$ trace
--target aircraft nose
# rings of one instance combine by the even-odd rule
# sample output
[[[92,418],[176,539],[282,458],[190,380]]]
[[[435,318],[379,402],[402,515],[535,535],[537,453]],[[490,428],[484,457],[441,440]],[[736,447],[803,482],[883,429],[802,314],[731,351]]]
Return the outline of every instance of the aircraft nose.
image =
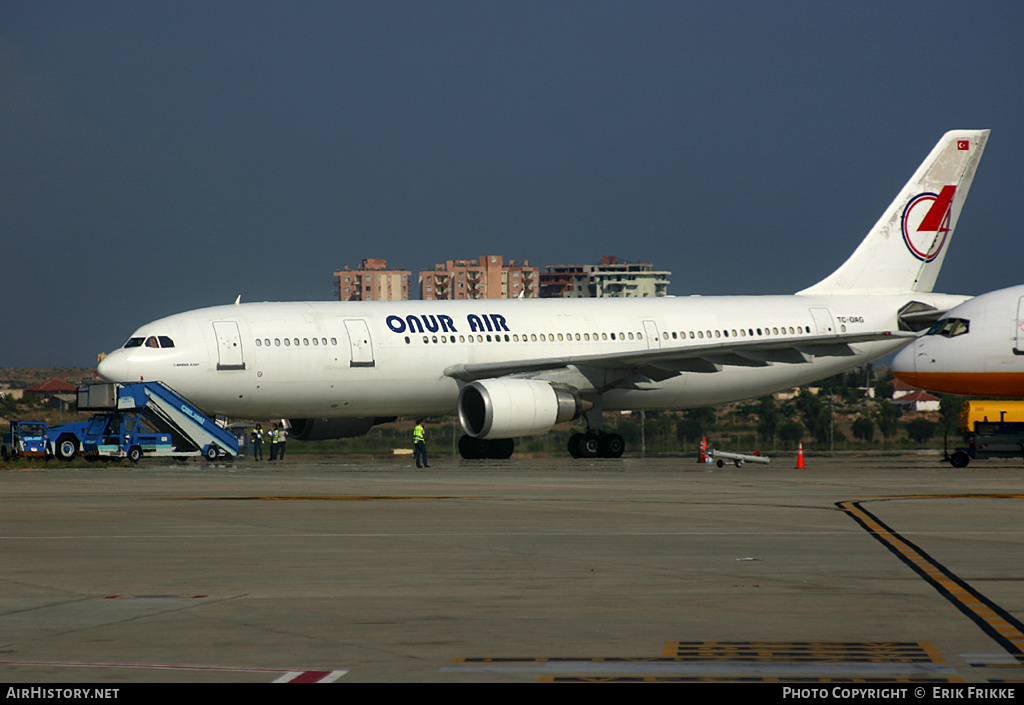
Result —
[[[914,341],[909,345],[901,350],[893,359],[892,369],[894,373],[914,373],[916,370],[916,360],[918,349],[918,341]]]
[[[126,357],[122,351],[114,351],[101,360],[97,366],[97,374],[103,379],[108,382],[124,382],[128,381],[128,365]]]

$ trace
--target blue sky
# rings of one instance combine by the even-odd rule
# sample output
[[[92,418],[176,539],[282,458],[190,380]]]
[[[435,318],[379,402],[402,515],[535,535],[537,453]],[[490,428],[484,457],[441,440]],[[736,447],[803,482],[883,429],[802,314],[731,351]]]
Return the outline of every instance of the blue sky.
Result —
[[[118,347],[138,325],[171,313],[235,300],[329,300],[334,270],[374,256],[414,272],[438,262],[497,254],[538,265],[597,261],[606,254],[672,271],[671,294],[791,293],[827,275],[847,257],[945,130],[990,127],[992,134],[936,289],[970,295],[1023,282],[1021,237],[1012,210],[1024,181],[1023,3],[1009,2],[587,2],[548,1],[144,2],[9,0],[0,7],[0,366],[93,365],[98,353]]]

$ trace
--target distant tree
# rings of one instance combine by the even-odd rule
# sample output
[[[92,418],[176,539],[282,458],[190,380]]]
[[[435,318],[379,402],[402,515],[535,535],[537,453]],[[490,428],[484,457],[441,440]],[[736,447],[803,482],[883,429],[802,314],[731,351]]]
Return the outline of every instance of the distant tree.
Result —
[[[646,420],[646,432],[648,447],[663,446],[667,448],[671,447],[671,437],[676,427],[676,421],[673,416],[666,414],[657,414],[653,418],[649,417]]]
[[[770,443],[773,442],[777,434],[779,423],[779,413],[774,397],[768,396],[759,400],[757,407],[758,425],[757,432],[760,437]]]
[[[968,398],[960,395],[952,395],[944,394],[940,396],[940,414],[941,418],[940,425],[941,430],[953,434],[957,433],[959,426],[959,414],[964,402]]]
[[[854,421],[851,427],[852,432],[855,437],[864,441],[872,441],[874,436],[875,424],[869,417],[861,416]]]
[[[10,395],[0,395],[0,417],[7,418],[14,418],[18,416],[18,402]]]
[[[916,443],[920,444],[929,440],[934,436],[937,424],[934,422],[924,418],[916,418],[907,422],[905,426],[908,436]]]
[[[828,443],[831,425],[830,410],[826,409],[820,395],[811,394],[805,386],[800,390],[800,394],[795,399],[796,407],[807,430],[819,443]]]
[[[780,441],[782,441],[784,448],[791,448],[794,444],[802,439],[804,432],[804,428],[799,422],[792,420],[788,420],[781,423],[778,428],[777,434]]]
[[[887,439],[894,437],[899,431],[899,423],[900,409],[895,405],[884,400],[876,413],[875,420],[882,435]]]
[[[843,390],[847,385],[845,372],[843,372],[832,376],[820,381],[817,385],[822,391],[831,392],[841,394]]]
[[[894,382],[890,379],[886,380],[878,380],[873,386],[875,393],[875,398],[881,400],[887,400],[892,399],[895,387]]]
[[[704,436],[710,435],[714,428],[716,420],[714,409],[709,406],[695,409],[686,410],[677,424],[676,429],[677,437],[680,443],[691,442],[698,442]]]

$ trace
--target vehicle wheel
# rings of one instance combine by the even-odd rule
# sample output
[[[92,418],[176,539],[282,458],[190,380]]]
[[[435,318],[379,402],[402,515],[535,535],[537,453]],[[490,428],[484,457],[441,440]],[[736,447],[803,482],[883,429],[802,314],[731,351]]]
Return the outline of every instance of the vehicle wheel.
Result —
[[[68,434],[59,436],[55,449],[57,457],[62,460],[69,461],[73,459],[78,453],[78,442],[76,438]]]
[[[495,439],[488,441],[487,446],[486,458],[491,459],[508,459],[513,455],[515,447],[514,439]]]
[[[206,450],[204,455],[207,461],[214,461],[218,458],[219,450],[217,446],[212,443]]]
[[[621,435],[613,433],[599,436],[600,456],[607,458],[620,458],[624,452],[624,440]]]
[[[716,463],[718,468],[724,468],[725,465],[725,461],[721,459],[718,459]]]
[[[6,461],[10,459],[9,451],[6,446],[0,446],[0,459]]]
[[[970,463],[970,456],[966,451],[958,450],[951,456],[950,461],[954,468],[964,468]]]
[[[142,449],[138,446],[133,446],[128,450],[127,457],[131,462],[136,463],[142,458],[143,454]]]

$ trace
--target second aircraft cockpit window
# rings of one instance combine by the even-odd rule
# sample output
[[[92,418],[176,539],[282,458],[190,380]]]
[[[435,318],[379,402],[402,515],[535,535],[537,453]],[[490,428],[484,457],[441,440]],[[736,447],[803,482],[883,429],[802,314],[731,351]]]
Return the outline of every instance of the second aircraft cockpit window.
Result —
[[[947,318],[938,321],[929,329],[926,335],[940,335],[949,338],[955,337],[969,332],[969,319]]]

